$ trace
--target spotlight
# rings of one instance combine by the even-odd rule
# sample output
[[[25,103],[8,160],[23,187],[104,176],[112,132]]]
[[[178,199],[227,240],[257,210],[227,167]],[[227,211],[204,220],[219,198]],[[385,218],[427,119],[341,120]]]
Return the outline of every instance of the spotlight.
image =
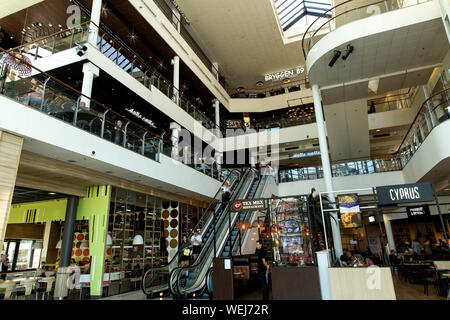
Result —
[[[81,55],[82,57],[87,50],[87,47],[84,45],[78,42],[76,42],[76,47],[77,55],[81,57]]]
[[[352,45],[347,45],[345,52],[342,57],[343,61],[344,59],[345,61],[350,54],[351,53],[353,52],[354,48]]]
[[[337,50],[334,50],[334,54],[333,57],[328,65],[330,66],[328,67],[333,67],[333,66],[337,60],[340,56],[341,55],[341,51]]]

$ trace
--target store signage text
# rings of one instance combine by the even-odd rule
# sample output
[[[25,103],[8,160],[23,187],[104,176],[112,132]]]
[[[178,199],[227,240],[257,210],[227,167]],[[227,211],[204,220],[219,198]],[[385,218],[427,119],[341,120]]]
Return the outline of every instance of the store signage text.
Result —
[[[296,76],[304,73],[305,69],[304,67],[297,67],[297,68],[286,70],[279,72],[265,75],[265,81],[277,81],[281,80],[285,78],[295,77]]]
[[[138,118],[145,122],[154,128],[156,128],[156,127],[153,121],[143,116],[140,112],[133,109],[131,109],[125,108],[126,111],[132,114]]]
[[[257,199],[253,200],[237,200],[233,202],[233,211],[238,212],[249,210],[263,209],[266,208],[266,201],[263,199]]]
[[[380,206],[381,205],[402,203],[421,202],[433,201],[434,199],[433,194],[430,183],[419,183],[415,184],[411,184],[388,186],[378,187],[376,188]]]
[[[309,157],[320,156],[320,150],[316,150],[312,151],[302,152],[293,153],[289,154],[289,157],[290,159],[301,158]]]

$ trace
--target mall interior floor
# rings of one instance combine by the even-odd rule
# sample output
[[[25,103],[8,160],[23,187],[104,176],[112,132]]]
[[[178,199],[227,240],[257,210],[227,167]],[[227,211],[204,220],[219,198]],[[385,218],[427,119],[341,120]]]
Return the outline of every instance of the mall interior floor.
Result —
[[[429,289],[429,295],[427,296],[424,292],[424,288],[423,284],[413,284],[408,282],[403,279],[401,279],[393,272],[393,281],[396,294],[397,300],[445,300],[445,298],[437,295],[436,290],[432,285]]]

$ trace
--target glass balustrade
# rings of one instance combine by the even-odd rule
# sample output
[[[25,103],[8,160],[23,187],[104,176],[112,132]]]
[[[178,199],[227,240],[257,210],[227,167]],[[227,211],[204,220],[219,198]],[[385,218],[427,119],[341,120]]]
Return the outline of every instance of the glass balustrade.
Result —
[[[331,167],[333,177],[337,177],[359,175],[402,170],[403,166],[400,157],[394,157],[392,158],[354,161],[341,163],[333,163]],[[288,182],[321,179],[323,178],[323,170],[321,166],[317,166],[313,167],[309,167],[288,169],[280,170],[280,182]]]

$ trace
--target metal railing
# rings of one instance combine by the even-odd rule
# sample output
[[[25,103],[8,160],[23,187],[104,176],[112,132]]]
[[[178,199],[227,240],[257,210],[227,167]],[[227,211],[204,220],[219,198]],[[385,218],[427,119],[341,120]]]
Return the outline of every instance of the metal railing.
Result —
[[[400,156],[403,167],[407,164],[414,154],[419,148],[431,132],[436,126],[450,118],[450,87],[447,87],[437,92],[424,101],[421,107],[397,151],[397,154]]]
[[[181,108],[188,113],[197,121],[203,125],[207,129],[217,129],[223,131],[220,127],[203,112],[186,96],[176,88],[173,84],[135,52],[128,47],[123,41],[116,36],[98,26],[91,21],[87,21],[73,28],[66,29],[11,49],[6,52],[18,51],[29,55],[35,59],[47,57],[59,52],[76,47],[88,42],[89,34],[97,28],[98,32],[97,49],[140,82],[150,90],[152,85],[162,92]],[[216,134],[214,130],[211,131]]]
[[[407,1],[401,0],[389,0],[375,1],[361,6],[359,1],[355,0],[348,0],[335,6],[323,13],[309,25],[302,38],[302,49],[305,61],[308,53],[321,37],[315,37],[325,32],[324,27],[328,27],[329,32],[345,24],[371,16],[375,14],[379,14],[411,6],[430,1],[432,0],[411,0]],[[323,22],[323,21],[331,12],[332,17]]]
[[[164,14],[187,43],[196,54],[203,63],[212,73],[223,87],[225,89],[225,78],[223,72],[212,63],[197,43],[192,37],[184,25],[182,21],[173,13],[171,8],[167,4],[164,0],[154,0],[154,1]]]
[[[402,170],[403,166],[400,157],[396,156],[386,158],[367,160],[355,160],[347,162],[336,162],[331,165],[332,173],[332,177],[348,176],[386,172],[397,171]],[[323,171],[322,166],[316,166],[312,167],[308,167],[279,170],[280,182],[288,182],[308,180],[323,179]]]
[[[58,79],[27,62],[22,54],[18,52],[10,52],[0,49],[2,53],[0,61],[1,61],[0,93],[20,103],[28,106],[46,114],[52,116],[122,147],[140,154],[155,161],[160,161],[160,155],[164,154],[172,158],[179,159],[173,155],[173,142],[171,138],[157,135],[149,130],[101,103],[87,96]],[[213,165],[202,164],[198,161],[184,164],[215,179],[222,180],[223,174]],[[9,57],[34,71],[30,76],[22,77],[17,75],[5,60]]]

